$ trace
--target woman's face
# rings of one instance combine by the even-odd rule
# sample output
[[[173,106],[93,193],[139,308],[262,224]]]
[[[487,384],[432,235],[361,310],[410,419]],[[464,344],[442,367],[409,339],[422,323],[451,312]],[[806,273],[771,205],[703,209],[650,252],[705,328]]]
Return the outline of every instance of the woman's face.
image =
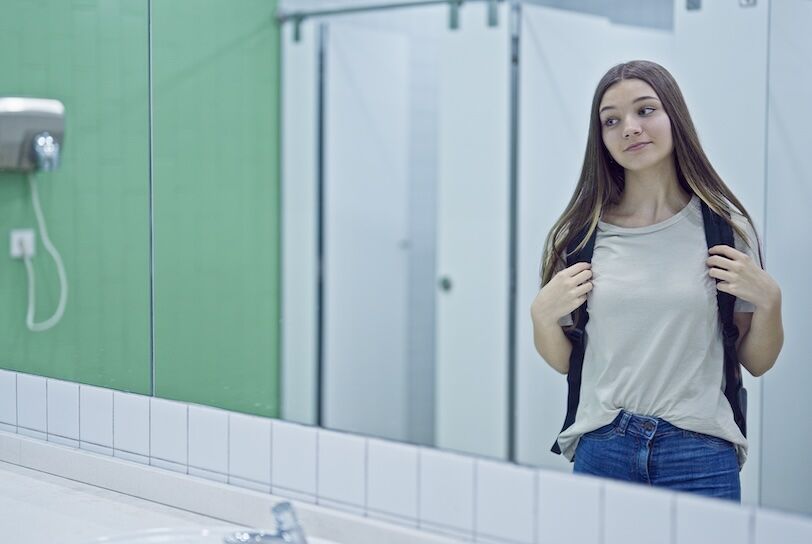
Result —
[[[627,170],[640,171],[659,165],[663,160],[670,160],[673,149],[670,120],[652,87],[642,80],[636,79],[620,80],[608,88],[603,95],[599,108],[599,112],[603,142],[613,159]],[[641,143],[646,144],[633,150],[628,147]]]

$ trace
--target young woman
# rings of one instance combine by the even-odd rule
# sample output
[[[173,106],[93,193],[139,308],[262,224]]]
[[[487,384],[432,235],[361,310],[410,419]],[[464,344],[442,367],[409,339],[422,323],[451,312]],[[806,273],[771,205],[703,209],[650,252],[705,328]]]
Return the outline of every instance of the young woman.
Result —
[[[754,376],[761,376],[773,366],[783,343],[780,286],[763,268],[760,245],[749,214],[715,171],[703,151],[679,87],[667,69],[650,61],[633,61],[612,67],[599,82],[593,98],[587,147],[581,175],[568,206],[547,237],[542,263],[541,288],[531,306],[536,350],[555,370],[567,374],[573,345],[563,330],[573,324],[571,313],[586,302],[588,311],[579,400],[574,422],[559,434],[557,443],[563,455],[574,462],[574,471],[740,501],[739,472],[747,455],[747,441],[734,420],[730,403],[724,395],[723,346],[716,290],[735,295],[734,321],[740,333],[736,345],[740,363]],[[708,250],[703,224],[702,201],[733,228],[735,248],[720,244]],[[592,262],[565,267],[565,250],[584,228],[589,235],[577,242],[579,251],[596,230]]]

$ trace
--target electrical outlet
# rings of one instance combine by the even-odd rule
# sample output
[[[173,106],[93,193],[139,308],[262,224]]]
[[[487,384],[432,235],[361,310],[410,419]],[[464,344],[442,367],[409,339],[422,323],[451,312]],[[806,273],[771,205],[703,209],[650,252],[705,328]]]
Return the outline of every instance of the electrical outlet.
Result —
[[[36,253],[35,240],[35,231],[32,229],[13,229],[10,234],[10,254],[12,258],[22,258],[26,256],[30,258],[34,257]]]

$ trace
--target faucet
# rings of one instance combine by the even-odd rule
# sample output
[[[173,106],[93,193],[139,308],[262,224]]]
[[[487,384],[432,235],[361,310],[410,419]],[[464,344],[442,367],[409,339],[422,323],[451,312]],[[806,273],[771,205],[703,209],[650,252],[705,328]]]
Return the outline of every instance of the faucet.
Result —
[[[281,543],[294,544],[308,544],[303,529],[299,524],[296,515],[290,502],[285,501],[278,504],[272,508],[272,513],[276,522],[277,529],[276,533],[238,531],[224,538],[224,544],[277,544]]]

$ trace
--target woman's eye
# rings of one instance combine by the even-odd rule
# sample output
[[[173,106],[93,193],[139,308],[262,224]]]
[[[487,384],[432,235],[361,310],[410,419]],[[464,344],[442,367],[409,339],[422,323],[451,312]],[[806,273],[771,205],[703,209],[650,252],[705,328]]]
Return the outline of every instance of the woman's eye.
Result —
[[[613,126],[615,125],[609,122],[614,121],[617,119],[613,118],[609,118],[604,121],[603,125],[609,127]],[[641,112],[645,110],[650,110],[654,111],[656,109],[655,108],[648,106],[644,107],[639,110]]]

